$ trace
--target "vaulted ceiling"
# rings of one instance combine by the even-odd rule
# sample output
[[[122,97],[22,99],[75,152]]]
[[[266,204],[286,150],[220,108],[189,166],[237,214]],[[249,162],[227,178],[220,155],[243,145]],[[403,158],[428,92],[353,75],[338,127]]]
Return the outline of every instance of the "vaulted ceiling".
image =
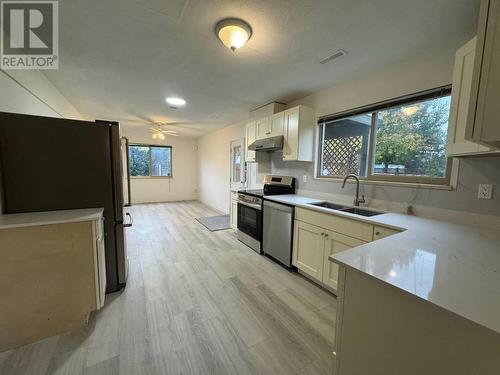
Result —
[[[479,0],[231,0],[66,0],[60,2],[60,47],[59,70],[44,73],[87,119],[103,118],[120,120],[125,126],[149,128],[149,121],[164,121],[174,123],[171,128],[189,136],[196,136],[238,121],[244,113],[272,101],[289,101],[355,76],[416,56],[429,55],[444,49],[453,51],[475,33]],[[226,17],[238,17],[248,21],[255,33],[244,48],[233,52],[223,46],[213,32],[215,22]],[[165,104],[166,96],[180,96],[187,100],[188,106],[174,110]],[[349,54],[329,64],[322,65],[318,62],[340,48],[347,50]]]

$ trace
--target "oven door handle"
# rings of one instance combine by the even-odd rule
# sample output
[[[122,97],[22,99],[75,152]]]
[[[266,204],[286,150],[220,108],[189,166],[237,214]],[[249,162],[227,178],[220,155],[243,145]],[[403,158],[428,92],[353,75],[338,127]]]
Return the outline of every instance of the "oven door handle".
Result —
[[[248,207],[261,211],[262,209],[263,208],[259,205],[249,203],[238,200],[238,204],[241,204]]]

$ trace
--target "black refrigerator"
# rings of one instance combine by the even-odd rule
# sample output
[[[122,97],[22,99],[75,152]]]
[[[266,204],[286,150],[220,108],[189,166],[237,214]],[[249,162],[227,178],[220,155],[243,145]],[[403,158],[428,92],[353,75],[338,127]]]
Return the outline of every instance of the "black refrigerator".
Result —
[[[127,261],[124,228],[131,226],[132,218],[129,213],[124,214],[123,183],[121,142],[119,124],[115,122],[99,121],[92,122],[0,112],[0,168],[2,209],[4,214],[88,208],[104,208],[104,215],[107,292],[114,292],[124,287],[127,279]]]

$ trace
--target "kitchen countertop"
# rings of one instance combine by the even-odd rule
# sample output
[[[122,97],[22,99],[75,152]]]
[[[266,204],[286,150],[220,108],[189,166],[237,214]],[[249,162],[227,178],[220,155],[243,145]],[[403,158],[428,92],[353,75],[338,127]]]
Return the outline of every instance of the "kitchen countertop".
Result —
[[[0,229],[8,229],[12,228],[36,226],[57,224],[97,220],[103,215],[103,208],[91,208],[89,209],[61,210],[57,211],[37,212],[13,214],[8,214],[0,215]]]
[[[500,334],[500,233],[476,227],[456,224],[396,213],[385,213],[371,218],[309,205],[320,200],[290,195],[267,196],[266,199],[329,214],[353,219],[398,230],[400,233],[330,256],[331,261],[366,274],[492,330]]]

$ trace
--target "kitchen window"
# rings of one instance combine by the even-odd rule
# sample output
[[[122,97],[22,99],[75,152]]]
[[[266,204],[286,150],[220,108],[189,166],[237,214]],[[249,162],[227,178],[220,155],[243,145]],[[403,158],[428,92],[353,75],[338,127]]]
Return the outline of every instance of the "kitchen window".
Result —
[[[354,174],[368,180],[389,181],[443,185],[449,183],[450,168],[445,149],[451,98],[451,87],[447,86],[421,93],[389,101],[320,119],[319,124],[319,138],[317,178],[341,178],[349,174]]]
[[[138,145],[129,145],[129,157],[130,173],[131,177],[172,177],[172,147],[168,146]]]

